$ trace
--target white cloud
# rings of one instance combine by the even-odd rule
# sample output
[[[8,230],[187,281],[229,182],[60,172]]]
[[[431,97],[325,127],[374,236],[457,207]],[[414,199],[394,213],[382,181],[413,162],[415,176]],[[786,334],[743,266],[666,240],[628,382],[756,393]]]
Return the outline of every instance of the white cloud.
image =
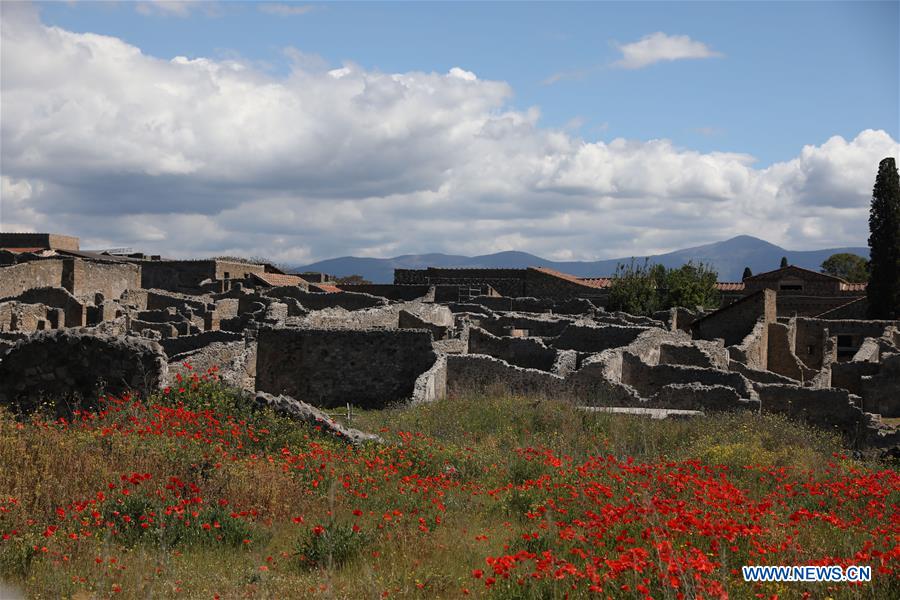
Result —
[[[288,4],[276,3],[263,3],[258,5],[259,11],[269,14],[280,16],[298,16],[306,14],[314,10],[315,6],[293,3]]]
[[[472,254],[511,249],[574,259],[620,256],[678,248],[749,232],[792,248],[864,244],[871,188],[880,158],[900,155],[899,144],[883,131],[867,130],[850,140],[838,137],[804,148],[796,158],[760,170],[746,154],[693,152],[665,140],[623,140],[588,142],[568,131],[539,127],[539,109],[515,110],[508,105],[513,90],[504,82],[484,80],[458,66],[445,73],[380,73],[347,63],[338,68],[302,54],[287,75],[278,77],[242,62],[196,57],[162,61],[118,39],[43,26],[31,12],[4,7],[0,163],[2,167],[2,227],[58,231],[83,236],[85,247],[129,247],[172,255],[247,254],[296,263],[345,254],[376,255],[437,251]]]
[[[612,64],[619,67],[629,69],[639,69],[663,61],[719,57],[723,55],[712,50],[704,43],[693,40],[688,35],[668,35],[662,32],[655,32],[629,44],[617,45],[622,54],[622,58]]]
[[[166,16],[187,17],[195,9],[201,7],[203,3],[198,0],[147,0],[135,2],[135,10],[139,13],[146,16]]]

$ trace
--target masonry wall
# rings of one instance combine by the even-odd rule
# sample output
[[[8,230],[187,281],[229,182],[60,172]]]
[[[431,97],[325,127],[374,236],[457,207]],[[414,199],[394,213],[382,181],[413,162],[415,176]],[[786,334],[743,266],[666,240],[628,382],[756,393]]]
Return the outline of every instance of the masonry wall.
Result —
[[[12,265],[0,267],[0,298],[13,298],[32,288],[49,287],[63,287],[63,260],[55,259],[37,260]]]
[[[575,350],[583,352],[601,352],[608,349],[625,346],[633,342],[642,334],[647,331],[648,327],[611,325],[601,326],[594,326],[571,324],[555,339],[549,344],[558,349]]]
[[[412,396],[417,378],[434,365],[437,356],[432,347],[431,332],[415,330],[376,330],[262,329],[258,337],[256,390],[276,394],[285,394],[317,406],[327,408],[351,404],[366,408],[381,408],[393,402],[409,400]]]
[[[371,284],[337,284],[337,287],[343,291],[360,293],[387,298],[391,300],[397,300],[410,301],[425,297],[430,293],[431,286],[423,284],[419,285]]]
[[[128,289],[136,289],[141,287],[141,268],[138,264],[126,263],[107,263],[91,261],[78,260],[74,262],[74,283],[72,292],[76,297],[91,298],[98,292],[103,294],[104,298],[113,300],[118,299]]]
[[[557,351],[552,348],[548,348],[541,340],[530,338],[497,337],[479,328],[475,327],[469,330],[468,341],[468,353],[473,354],[483,354],[495,357],[517,366],[525,368],[537,369],[549,372],[553,370],[557,357]]]
[[[756,293],[726,307],[722,308],[707,316],[694,322],[691,327],[695,337],[708,340],[723,338],[726,346],[739,345],[754,328],[759,318],[763,317],[766,323],[774,322],[776,318],[776,295],[774,291],[766,289]]]
[[[887,326],[896,325],[899,321],[832,320],[805,318],[796,318],[797,331],[796,336],[796,354],[805,365],[814,369],[822,369],[826,341],[827,337],[848,336],[852,344],[849,348],[859,348],[867,337],[877,338],[882,336]]]

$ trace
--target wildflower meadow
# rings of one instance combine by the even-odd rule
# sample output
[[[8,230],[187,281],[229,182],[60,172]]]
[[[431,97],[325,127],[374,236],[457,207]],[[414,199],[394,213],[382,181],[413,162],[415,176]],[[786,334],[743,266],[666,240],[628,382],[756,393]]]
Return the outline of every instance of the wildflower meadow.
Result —
[[[214,370],[192,376],[150,398],[105,397],[98,413],[75,413],[69,420],[0,414],[0,581],[28,598],[460,598],[896,598],[900,596],[900,478],[896,466],[843,450],[839,437],[773,416],[741,413],[702,419],[653,421],[635,417],[582,412],[563,402],[493,395],[454,397],[428,405],[353,414],[351,426],[379,433],[387,443],[356,448],[255,407],[237,391],[220,384]],[[746,583],[741,576],[741,565],[871,565],[871,583]]]

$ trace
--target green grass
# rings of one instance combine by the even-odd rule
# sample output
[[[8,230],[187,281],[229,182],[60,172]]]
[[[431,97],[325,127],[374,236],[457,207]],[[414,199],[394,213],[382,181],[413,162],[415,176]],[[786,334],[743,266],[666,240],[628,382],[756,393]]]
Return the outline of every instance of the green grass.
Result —
[[[837,472],[871,473],[895,468],[870,459],[844,457],[839,438],[773,415],[729,414],[703,419],[658,421],[624,415],[581,412],[566,403],[496,395],[455,397],[427,405],[354,413],[351,426],[381,434],[390,444],[352,449],[248,404],[235,390],[200,382],[196,389],[121,408],[86,426],[22,422],[0,411],[0,533],[18,532],[0,543],[0,578],[30,598],[183,597],[187,598],[388,597],[457,597],[463,594],[524,598],[562,597],[572,590],[553,580],[518,586],[504,580],[489,588],[471,572],[485,568],[485,557],[518,552],[568,552],[572,543],[555,538],[560,528],[553,520],[529,516],[546,507],[548,499],[580,482],[576,472],[567,468],[600,456],[636,464],[666,465],[689,461],[718,466],[750,499],[767,497],[782,470],[803,481],[827,480]],[[797,559],[854,553],[868,534],[816,522],[802,527]],[[730,597],[754,597],[758,592],[798,598],[800,588],[784,584],[754,589],[724,574]],[[875,588],[829,588],[831,597],[876,597],[899,589],[883,579]],[[800,508],[820,509],[817,497],[803,495],[779,508],[779,519]],[[213,410],[186,428],[190,415],[146,407],[180,405],[190,410]],[[177,494],[188,512],[166,515],[174,503],[172,478],[188,484]],[[747,540],[724,558],[729,566],[750,558]],[[610,482],[615,497],[630,493],[628,485]],[[648,492],[670,493],[663,483],[650,481]],[[134,433],[135,422],[165,434]],[[848,499],[846,514],[864,513]],[[773,529],[769,543],[791,533]],[[149,474],[148,480],[127,483],[134,474]],[[541,537],[522,538],[540,525]],[[583,506],[584,498],[571,500],[573,510]],[[898,489],[886,501],[900,504]],[[632,597],[632,592],[617,591],[616,597]],[[60,529],[45,537],[48,525]],[[553,488],[534,483],[553,480]]]

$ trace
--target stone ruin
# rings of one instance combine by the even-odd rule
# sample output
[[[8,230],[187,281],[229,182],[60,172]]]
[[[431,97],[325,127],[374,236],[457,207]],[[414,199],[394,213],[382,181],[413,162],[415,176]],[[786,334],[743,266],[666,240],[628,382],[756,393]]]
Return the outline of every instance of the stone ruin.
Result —
[[[521,289],[547,293],[546,298],[499,295],[513,284],[499,276],[480,288],[441,281],[335,287],[302,282],[295,285],[262,285],[265,281],[284,282],[291,277],[248,277],[247,281],[210,282],[187,292],[137,286],[133,268],[120,269],[127,280],[103,281],[104,292],[56,286],[48,275],[14,296],[0,299],[0,402],[23,411],[34,410],[43,400],[58,397],[72,400],[80,407],[92,407],[97,394],[132,389],[145,394],[188,373],[186,362],[197,372],[216,366],[223,380],[287,415],[309,422],[307,406],[329,409],[350,405],[366,408],[434,401],[445,396],[497,391],[557,399],[585,407],[646,414],[650,411],[763,411],[785,414],[841,434],[856,447],[897,448],[899,436],[880,417],[900,417],[900,322],[778,316],[778,293],[764,288],[712,313],[680,308],[645,317],[606,311],[598,297],[570,295],[582,285],[539,270],[528,270]],[[0,268],[16,270],[15,286],[22,287],[22,263]],[[93,277],[116,278],[119,270],[92,270]],[[53,266],[46,262],[24,263],[45,272]]]

